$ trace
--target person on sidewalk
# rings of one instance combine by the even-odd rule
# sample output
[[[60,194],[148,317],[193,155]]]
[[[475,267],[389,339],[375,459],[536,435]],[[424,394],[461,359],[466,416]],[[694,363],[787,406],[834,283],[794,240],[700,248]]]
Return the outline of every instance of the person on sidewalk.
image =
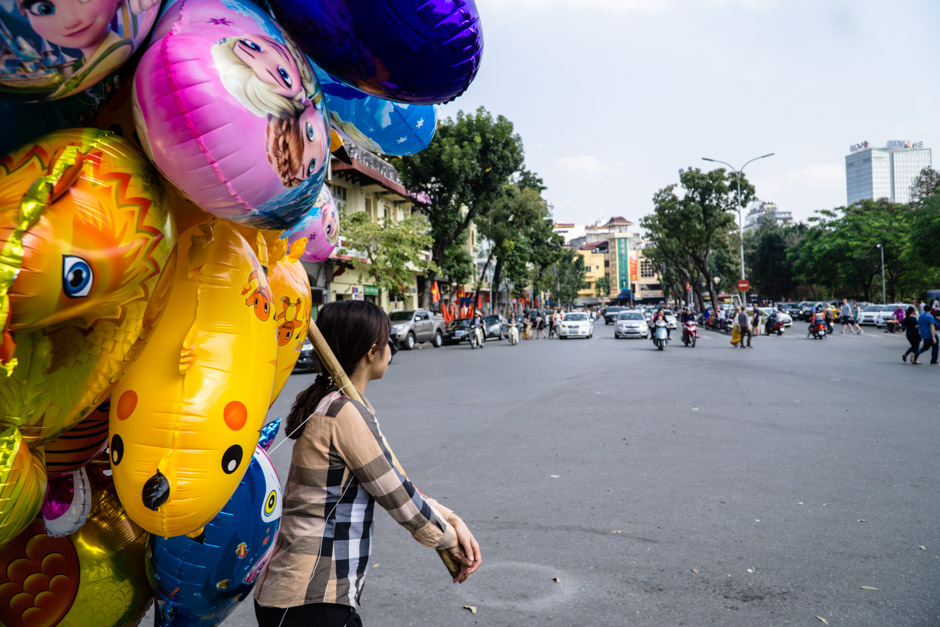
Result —
[[[911,359],[911,363],[915,365],[919,364],[918,357],[929,350],[931,350],[931,358],[930,365],[934,366],[938,366],[938,350],[940,347],[937,342],[936,324],[936,319],[929,308],[925,308],[925,312],[919,316],[918,323],[920,336],[923,343],[921,348],[917,351]]]
[[[853,312],[853,324],[855,332],[860,335],[863,331],[860,326],[860,320],[861,318],[860,313],[860,308],[857,301],[853,300],[852,306]]]
[[[362,624],[357,612],[367,572],[371,564],[375,504],[381,506],[423,546],[449,552],[460,568],[453,581],[460,584],[479,568],[482,560],[479,545],[463,520],[449,509],[418,491],[401,469],[380,428],[374,409],[364,395],[368,383],[383,378],[388,364],[389,318],[380,308],[366,301],[335,301],[321,308],[316,324],[362,399],[361,403],[343,396],[317,358],[318,375],[312,385],[298,395],[287,418],[287,435],[295,440],[285,493],[281,527],[269,565],[260,578],[254,594],[256,619],[261,627],[297,627],[301,626],[358,627]]]
[[[907,356],[916,354],[920,344],[920,336],[918,322],[918,318],[916,310],[913,306],[909,306],[902,323],[910,347],[902,356],[902,361],[907,362]],[[914,357],[911,358],[913,363]]]

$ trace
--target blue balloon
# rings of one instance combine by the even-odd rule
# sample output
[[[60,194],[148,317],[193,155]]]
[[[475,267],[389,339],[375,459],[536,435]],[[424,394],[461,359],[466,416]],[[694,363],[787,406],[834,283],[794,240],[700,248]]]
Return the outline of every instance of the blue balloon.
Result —
[[[436,126],[436,113],[433,105],[409,105],[369,95],[336,79],[314,64],[314,70],[325,98],[331,126],[341,135],[368,150],[382,154],[400,156],[414,154],[425,149],[433,138]]]
[[[277,418],[263,427],[259,439],[258,446],[262,448],[263,450],[268,451],[278,432],[281,420],[281,418]]]
[[[303,51],[333,76],[370,94],[397,101],[418,104],[436,104],[450,101],[465,91],[477,73],[482,53],[483,39],[478,10],[473,0],[303,0],[268,0],[281,26],[289,32]]]
[[[148,547],[147,574],[156,599],[156,625],[163,627],[191,625],[206,627],[220,624],[250,592],[257,578],[265,568],[274,550],[281,517],[282,493],[274,466],[260,445],[256,450],[246,473],[233,496],[219,514],[205,527],[204,532],[195,538],[184,536],[165,538],[150,535]]]

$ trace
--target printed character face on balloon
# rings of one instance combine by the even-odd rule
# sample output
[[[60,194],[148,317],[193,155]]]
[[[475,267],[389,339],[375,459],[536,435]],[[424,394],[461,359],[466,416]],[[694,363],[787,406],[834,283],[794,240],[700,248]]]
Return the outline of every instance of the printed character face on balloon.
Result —
[[[328,242],[334,246],[337,244],[339,235],[339,220],[335,204],[331,202],[325,204],[321,209],[321,218],[323,231]]]
[[[61,98],[84,91],[114,71],[130,57],[149,32],[158,11],[158,0],[17,0],[0,7],[0,20],[9,36],[5,41],[4,63],[0,67],[0,95],[27,100],[49,100]]]
[[[181,2],[171,3],[160,18],[151,47],[143,56],[135,76],[135,128],[157,167],[189,200],[220,218],[256,228],[282,231],[292,227],[310,211],[324,182],[329,158],[329,120],[321,88],[309,61],[266,11],[247,0],[185,0],[185,9],[174,10]]]

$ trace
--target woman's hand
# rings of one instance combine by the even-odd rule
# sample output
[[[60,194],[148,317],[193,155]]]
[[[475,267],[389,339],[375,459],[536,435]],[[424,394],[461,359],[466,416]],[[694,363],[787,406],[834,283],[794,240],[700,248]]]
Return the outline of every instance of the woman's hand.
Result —
[[[456,537],[453,545],[447,550],[461,566],[460,571],[453,579],[453,583],[462,583],[479,568],[482,562],[482,556],[479,545],[467,526],[459,516],[453,515],[447,520],[455,529]]]

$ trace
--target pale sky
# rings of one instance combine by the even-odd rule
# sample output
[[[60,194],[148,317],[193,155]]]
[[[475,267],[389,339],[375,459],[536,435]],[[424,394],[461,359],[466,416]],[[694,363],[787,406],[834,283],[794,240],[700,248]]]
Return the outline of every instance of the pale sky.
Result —
[[[744,170],[760,197],[804,220],[816,210],[846,204],[844,161],[850,145],[867,140],[872,146],[884,146],[891,139],[921,141],[933,150],[933,168],[940,165],[940,0],[478,0],[485,40],[482,67],[467,93],[438,112],[445,117],[482,106],[511,120],[525,143],[527,166],[543,176],[556,221],[586,223],[619,214],[634,222],[651,211],[653,193],[678,179],[679,168],[715,166],[701,160],[704,155],[740,166],[753,157],[774,152],[773,157],[752,163]]]

